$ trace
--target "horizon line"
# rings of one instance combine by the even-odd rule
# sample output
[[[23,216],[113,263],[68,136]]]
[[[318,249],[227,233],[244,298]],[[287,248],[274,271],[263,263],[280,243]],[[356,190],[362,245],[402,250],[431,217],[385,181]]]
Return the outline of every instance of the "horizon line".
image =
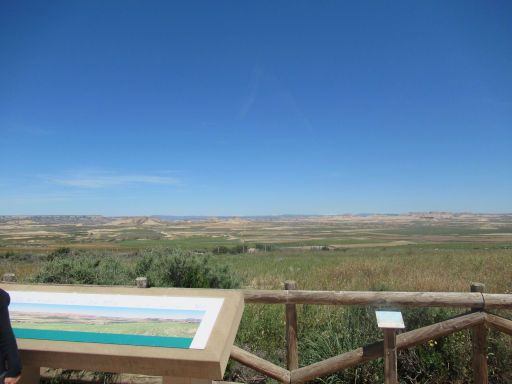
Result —
[[[396,212],[355,212],[333,213],[326,214],[322,213],[291,213],[269,214],[185,214],[178,215],[176,214],[137,214],[113,215],[94,213],[77,213],[55,214],[0,214],[0,217],[94,217],[117,218],[132,218],[136,217],[143,218],[159,218],[163,217],[182,218],[222,218],[253,217],[291,217],[295,216],[300,217],[321,217],[344,216],[397,216],[434,214],[471,215],[512,215],[512,212],[507,212],[463,211],[418,211]]]

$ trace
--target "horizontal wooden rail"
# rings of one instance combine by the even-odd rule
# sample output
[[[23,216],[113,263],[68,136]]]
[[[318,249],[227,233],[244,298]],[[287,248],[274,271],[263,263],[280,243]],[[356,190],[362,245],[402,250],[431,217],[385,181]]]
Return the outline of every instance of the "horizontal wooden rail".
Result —
[[[290,383],[290,371],[287,370],[272,363],[246,351],[238,347],[233,346],[231,352],[230,357],[238,362],[255,370],[279,381],[283,383]]]
[[[512,336],[512,321],[492,314],[487,314],[487,322],[488,326],[496,330],[507,334]]]
[[[482,312],[476,312],[460,316],[404,333],[397,336],[397,349],[407,349],[437,338],[443,337],[460,331],[469,328],[479,325],[484,324],[486,318],[486,314]]]
[[[348,291],[321,291],[287,290],[280,291],[270,290],[243,290],[245,303],[290,304],[351,305],[378,306],[384,307],[389,306],[434,307],[464,307],[478,309],[512,308],[512,294],[492,294],[465,292],[374,292]]]
[[[367,362],[383,356],[383,342],[380,341],[304,367],[289,371],[254,355],[235,346],[231,352],[231,358],[259,372],[284,383],[301,383]],[[446,336],[459,331],[486,323],[487,314],[482,312],[474,312],[398,335],[396,341],[397,350],[407,349],[434,339]],[[494,316],[497,324],[502,320],[512,323],[511,321]],[[507,323],[505,327],[512,326]]]
[[[357,349],[311,365],[297,369],[291,372],[291,383],[299,383],[342,370],[383,356],[383,342],[381,341],[365,347]],[[485,314],[477,312],[452,319],[421,328],[398,335],[396,341],[397,349],[406,349],[436,338],[442,337],[461,330],[481,324],[485,321]]]
[[[284,304],[288,307],[298,304],[331,305],[351,305],[387,307],[439,307],[470,308],[470,313],[401,334],[396,337],[396,348],[400,350],[410,348],[434,339],[446,336],[468,328],[484,330],[487,326],[512,335],[512,321],[484,312],[489,309],[512,309],[512,294],[485,294],[481,283],[471,283],[471,292],[392,292],[326,291],[286,290],[282,291],[266,290],[243,290],[245,303]],[[380,341],[301,368],[286,370],[235,347],[231,357],[259,372],[285,383],[301,383],[367,362],[383,356],[384,352],[384,342]],[[475,355],[475,342],[473,341],[473,358],[485,356],[485,336],[482,343],[478,344],[484,353]],[[487,373],[474,376],[475,383],[487,383]]]
[[[356,366],[383,356],[384,349],[383,340],[307,366],[289,371],[241,349],[237,347],[233,347],[231,358],[268,376],[285,383],[300,383]],[[433,339],[441,338],[466,329],[481,325],[486,325],[499,331],[512,335],[512,321],[501,317],[483,312],[473,312],[397,335],[396,346],[399,350],[411,348]]]

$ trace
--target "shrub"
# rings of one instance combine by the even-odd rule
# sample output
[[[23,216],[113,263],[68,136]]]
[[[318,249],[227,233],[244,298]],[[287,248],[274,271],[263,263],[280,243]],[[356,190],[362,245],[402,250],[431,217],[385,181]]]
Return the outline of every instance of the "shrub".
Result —
[[[59,258],[71,255],[72,254],[72,250],[68,247],[60,247],[47,255],[47,260],[50,261],[54,260],[55,258]]]
[[[246,252],[247,250],[247,246],[243,244],[237,244],[239,245],[234,245],[229,251],[229,253],[234,254],[241,254]]]
[[[213,251],[214,254],[226,254],[230,251],[228,247],[224,246],[218,246],[214,248]]]
[[[42,266],[40,270],[30,279],[32,282],[56,284],[81,284],[104,285],[118,285],[131,283],[127,269],[118,257],[112,256],[104,256],[84,254],[74,255],[59,253],[61,254],[50,254],[47,260]]]
[[[9,251],[5,252],[2,256],[2,258],[7,259],[9,259],[16,255],[15,254],[13,251]]]
[[[134,271],[137,276],[147,276],[149,286],[170,287],[199,288],[236,288],[240,285],[238,281],[229,270],[227,266],[219,266],[213,265],[209,256],[197,255],[184,251],[173,249],[163,249],[165,250],[150,251],[137,260],[134,267]]]
[[[202,288],[237,288],[239,283],[226,266],[219,266],[213,265],[209,257],[179,250],[167,249],[142,251],[135,255],[136,261],[131,263],[116,256],[100,254],[89,252],[74,252],[68,249],[62,248],[49,254],[39,270],[30,280],[39,283],[62,284],[117,285],[133,285],[135,277],[146,276],[150,286],[169,287]]]
[[[268,252],[274,251],[275,250],[275,246],[273,244],[261,243],[256,243],[255,246],[255,248],[261,251]]]

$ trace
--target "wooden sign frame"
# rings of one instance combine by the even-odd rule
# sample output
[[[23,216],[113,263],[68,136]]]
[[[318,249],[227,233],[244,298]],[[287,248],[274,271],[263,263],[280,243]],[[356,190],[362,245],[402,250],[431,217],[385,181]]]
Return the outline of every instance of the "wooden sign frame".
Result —
[[[222,380],[243,311],[244,301],[242,293],[234,290],[163,288],[145,288],[63,285],[35,285],[1,284],[0,287],[8,292],[17,291],[33,291],[51,293],[69,293],[150,296],[168,296],[190,298],[220,298],[224,300],[206,345],[205,349],[189,349],[75,342],[26,339],[18,339],[18,345],[21,353],[25,371],[29,369],[33,372],[42,367],[154,375],[166,378],[189,378],[213,380]]]

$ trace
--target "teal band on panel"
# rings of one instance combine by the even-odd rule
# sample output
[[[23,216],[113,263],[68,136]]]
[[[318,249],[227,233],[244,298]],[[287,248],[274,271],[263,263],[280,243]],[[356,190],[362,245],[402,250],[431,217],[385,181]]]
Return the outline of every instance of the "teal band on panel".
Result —
[[[128,345],[141,346],[163,347],[172,348],[189,348],[193,339],[192,338],[174,337],[148,336],[141,335],[121,334],[85,332],[26,329],[21,328],[13,328],[16,338],[61,341],[66,341],[94,343]]]

